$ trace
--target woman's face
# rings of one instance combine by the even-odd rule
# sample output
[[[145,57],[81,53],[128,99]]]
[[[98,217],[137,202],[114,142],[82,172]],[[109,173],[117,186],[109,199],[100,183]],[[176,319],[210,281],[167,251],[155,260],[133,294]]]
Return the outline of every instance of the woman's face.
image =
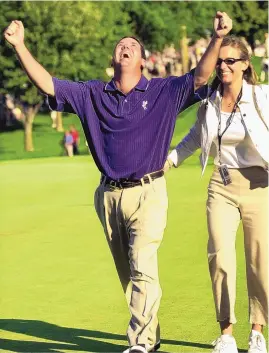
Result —
[[[220,49],[219,58],[216,67],[216,73],[217,75],[224,85],[229,85],[235,82],[242,81],[244,72],[249,65],[249,61],[241,61],[243,60],[233,62],[233,60],[228,60],[225,62],[221,60],[228,59],[240,59],[240,53],[241,55],[240,49],[229,46],[225,46]]]

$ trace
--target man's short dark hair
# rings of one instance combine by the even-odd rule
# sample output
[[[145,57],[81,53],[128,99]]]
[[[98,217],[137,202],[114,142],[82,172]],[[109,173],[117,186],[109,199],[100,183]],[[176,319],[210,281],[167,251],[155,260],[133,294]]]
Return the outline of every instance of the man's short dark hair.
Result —
[[[126,38],[131,38],[138,42],[140,46],[141,50],[141,57],[146,60],[145,48],[141,41],[137,38],[134,36],[125,36],[121,38],[116,44],[114,48],[114,53],[117,46],[120,41]],[[114,57],[114,54],[113,55]]]

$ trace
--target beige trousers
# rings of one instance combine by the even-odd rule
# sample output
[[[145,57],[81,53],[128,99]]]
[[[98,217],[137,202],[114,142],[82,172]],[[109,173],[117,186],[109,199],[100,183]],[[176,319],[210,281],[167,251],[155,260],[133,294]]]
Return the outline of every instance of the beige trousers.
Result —
[[[68,144],[65,144],[65,146],[66,152],[69,157],[72,157],[73,155],[73,145],[71,144],[72,145]]]
[[[95,208],[104,229],[106,236],[116,267],[129,307],[131,317],[127,332],[128,341],[130,346],[137,344],[144,344],[152,346],[161,339],[157,314],[162,293],[159,282],[157,256],[157,251],[161,243],[166,225],[168,203],[165,178],[161,177],[141,186],[122,189],[101,185],[97,188],[95,195]]]
[[[268,322],[268,173],[260,167],[252,167],[241,169],[230,169],[229,171],[233,182],[227,186],[223,185],[217,168],[215,168],[208,187],[207,216],[209,237],[208,244],[208,259],[216,310],[217,320],[222,321],[229,319],[230,323],[237,323],[234,310],[236,295],[236,259],[235,240],[238,227],[241,219],[243,225],[247,283],[249,302],[249,317],[250,323],[264,325]]]

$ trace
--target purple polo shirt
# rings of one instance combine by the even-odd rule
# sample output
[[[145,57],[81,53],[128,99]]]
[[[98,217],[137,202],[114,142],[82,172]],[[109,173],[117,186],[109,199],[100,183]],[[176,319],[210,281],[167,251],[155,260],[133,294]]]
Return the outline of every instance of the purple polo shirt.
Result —
[[[77,114],[80,118],[91,153],[99,170],[105,175],[113,179],[128,178],[132,180],[139,179],[146,174],[162,169],[166,159],[174,129],[176,118],[179,112],[200,99],[194,94],[194,73],[192,72],[180,77],[154,78],[148,81],[143,75],[134,89],[125,95],[116,88],[113,80],[107,83],[95,80],[84,82],[74,82],[53,78],[55,93],[55,97],[49,97],[49,103],[52,110],[71,112]]]

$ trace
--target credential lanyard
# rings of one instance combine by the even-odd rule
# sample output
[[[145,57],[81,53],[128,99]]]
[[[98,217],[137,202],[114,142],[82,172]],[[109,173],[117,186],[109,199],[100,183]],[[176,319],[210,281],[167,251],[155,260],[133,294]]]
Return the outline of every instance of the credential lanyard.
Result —
[[[242,87],[241,90],[237,98],[232,111],[227,121],[226,126],[223,132],[221,134],[221,117],[219,117],[218,126],[218,143],[219,149],[218,147],[219,161],[220,166],[221,164],[221,141],[224,134],[227,130],[231,124],[233,119],[239,102],[242,96]]]

